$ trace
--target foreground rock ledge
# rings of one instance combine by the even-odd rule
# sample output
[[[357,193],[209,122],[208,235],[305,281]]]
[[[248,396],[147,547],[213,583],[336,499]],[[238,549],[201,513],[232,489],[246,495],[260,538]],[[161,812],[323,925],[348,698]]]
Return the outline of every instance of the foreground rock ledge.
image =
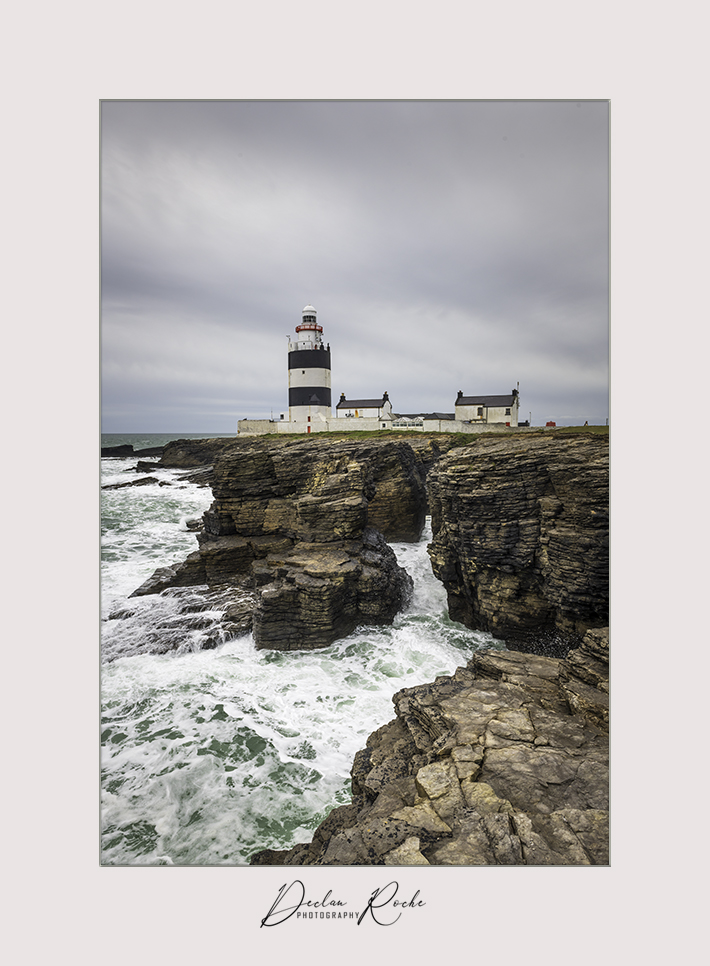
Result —
[[[252,856],[251,865],[608,865],[608,629],[588,630],[581,645],[564,660],[519,652],[490,650],[476,653],[465,667],[433,683],[399,691],[393,699],[398,717],[372,734],[352,765],[352,804],[334,809],[316,831],[312,842],[284,851],[264,850]]]

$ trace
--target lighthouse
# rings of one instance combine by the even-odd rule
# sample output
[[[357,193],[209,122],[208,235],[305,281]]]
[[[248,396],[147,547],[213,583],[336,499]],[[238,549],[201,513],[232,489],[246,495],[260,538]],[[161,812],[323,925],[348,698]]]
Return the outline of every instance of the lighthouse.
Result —
[[[301,324],[295,327],[296,340],[289,339],[288,352],[289,387],[289,421],[307,424],[310,433],[312,423],[320,423],[331,418],[331,362],[330,345],[324,346],[322,337],[323,329],[317,322],[316,308],[309,304],[303,308]]]

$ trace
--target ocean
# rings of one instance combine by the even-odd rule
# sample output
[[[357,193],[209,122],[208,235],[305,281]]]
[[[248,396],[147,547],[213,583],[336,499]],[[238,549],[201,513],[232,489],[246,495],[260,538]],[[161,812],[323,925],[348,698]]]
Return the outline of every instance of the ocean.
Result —
[[[250,855],[263,848],[284,849],[307,840],[333,807],[350,802],[350,770],[354,756],[372,732],[395,717],[391,696],[402,688],[428,682],[463,665],[476,649],[505,646],[488,634],[468,629],[448,619],[445,591],[432,574],[426,548],[431,536],[429,521],[419,544],[392,544],[399,562],[414,578],[414,595],[408,608],[389,627],[360,627],[346,638],[322,650],[287,652],[256,650],[251,634],[225,640],[218,625],[225,599],[202,588],[182,588],[134,599],[129,595],[159,567],[178,562],[197,549],[195,533],[187,526],[212,504],[211,489],[184,480],[184,471],[155,469],[156,484],[101,490],[101,784],[101,864],[114,866],[165,865],[216,866],[248,865]],[[204,438],[221,434],[106,434],[101,446],[131,443],[135,449],[161,445],[174,438]],[[102,458],[102,486],[135,480],[138,459]]]

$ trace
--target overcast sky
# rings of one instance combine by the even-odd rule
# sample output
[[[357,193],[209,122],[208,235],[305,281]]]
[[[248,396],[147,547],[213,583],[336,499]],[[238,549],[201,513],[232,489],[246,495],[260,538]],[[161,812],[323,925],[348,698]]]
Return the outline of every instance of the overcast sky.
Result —
[[[332,397],[377,397],[387,389],[395,412],[453,411],[456,394],[505,394],[520,383],[521,420],[604,423],[608,416],[608,109],[607,102],[104,102],[102,106],[102,428],[104,432],[234,433],[238,418],[287,414],[287,345],[306,303],[314,304],[332,352]]]

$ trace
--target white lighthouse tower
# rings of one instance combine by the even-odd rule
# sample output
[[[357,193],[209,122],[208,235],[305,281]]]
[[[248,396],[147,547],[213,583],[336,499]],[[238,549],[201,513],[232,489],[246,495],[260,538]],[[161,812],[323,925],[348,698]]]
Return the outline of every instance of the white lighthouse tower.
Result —
[[[312,423],[321,423],[331,418],[331,357],[329,344],[325,346],[322,339],[323,327],[317,324],[316,309],[309,304],[302,309],[302,323],[295,328],[296,340],[289,340],[288,351],[289,386],[289,421],[307,424],[310,433]]]

